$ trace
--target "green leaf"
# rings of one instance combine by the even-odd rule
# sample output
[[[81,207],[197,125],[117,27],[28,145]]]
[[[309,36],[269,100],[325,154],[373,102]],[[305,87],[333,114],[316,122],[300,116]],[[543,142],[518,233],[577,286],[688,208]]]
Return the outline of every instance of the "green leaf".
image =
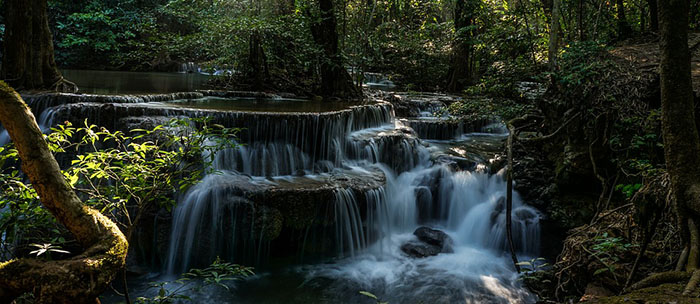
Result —
[[[610,270],[609,268],[603,268],[596,270],[593,275],[595,276]]]
[[[359,293],[365,296],[372,298],[376,300],[378,299],[378,297],[371,293],[366,291],[360,291]]]

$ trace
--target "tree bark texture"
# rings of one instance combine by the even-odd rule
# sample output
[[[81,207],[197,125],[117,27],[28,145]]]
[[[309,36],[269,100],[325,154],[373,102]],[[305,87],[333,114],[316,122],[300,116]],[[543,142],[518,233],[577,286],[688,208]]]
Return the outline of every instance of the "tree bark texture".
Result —
[[[320,94],[325,97],[358,97],[362,94],[359,89],[353,85],[352,78],[344,67],[342,58],[339,47],[339,39],[337,31],[337,24],[333,0],[318,0],[319,15],[316,21],[311,23],[311,31],[315,42],[322,47],[325,56],[321,60],[320,68],[321,80]]]
[[[662,111],[662,127],[666,165],[670,178],[672,191],[676,205],[683,241],[689,249],[688,260],[686,266],[686,270],[694,270],[698,264],[698,236],[697,223],[700,223],[700,171],[696,167],[700,160],[700,139],[695,125],[694,106],[688,38],[689,4],[687,0],[658,0],[660,31],[660,47],[661,59],[660,68]]]
[[[549,67],[552,72],[556,69],[560,36],[561,27],[560,26],[560,0],[553,0],[552,3],[551,15],[550,36],[548,47],[548,53]]]
[[[451,92],[460,92],[470,83],[473,75],[472,46],[473,29],[471,29],[474,23],[474,15],[475,11],[478,7],[478,0],[457,0],[455,6],[455,30],[457,34],[453,47],[453,55],[452,64],[449,75],[448,80],[447,90]]]
[[[616,0],[617,15],[618,31],[618,39],[625,39],[630,37],[632,30],[630,25],[627,20],[624,5],[624,0]]]
[[[48,23],[47,0],[6,0],[5,20],[6,24],[3,55],[2,70],[0,70],[0,77],[13,87],[21,90],[42,89],[53,88],[60,84],[62,76],[58,70],[54,58],[54,52],[52,38]]]
[[[658,14],[658,7],[657,0],[648,0],[649,11],[650,21],[650,30],[653,32],[658,32],[659,27]]]

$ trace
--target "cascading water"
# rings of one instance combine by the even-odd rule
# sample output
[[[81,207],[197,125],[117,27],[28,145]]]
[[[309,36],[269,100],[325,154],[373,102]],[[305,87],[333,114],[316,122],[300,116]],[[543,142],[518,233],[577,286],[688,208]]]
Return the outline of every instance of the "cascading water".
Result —
[[[446,154],[439,141],[425,142],[421,136],[455,140],[466,132],[483,130],[495,134],[483,136],[504,137],[502,127],[481,125],[468,128],[431,130],[429,123],[414,126],[419,132],[395,124],[391,106],[386,104],[363,105],[342,110],[313,113],[232,112],[162,106],[156,102],[185,98],[203,98],[202,92],[189,95],[127,96],[68,95],[59,94],[28,99],[40,119],[42,130],[46,131],[58,121],[70,120],[73,116],[86,117],[115,125],[119,118],[130,116],[174,116],[207,117],[228,127],[243,127],[239,140],[241,146],[216,153],[214,166],[220,173],[209,175],[181,196],[173,215],[165,267],[172,274],[207,265],[218,256],[234,262],[261,265],[279,240],[280,231],[294,227],[304,233],[288,242],[299,242],[297,255],[306,256],[307,244],[328,238],[333,239],[327,245],[333,259],[329,262],[297,267],[292,271],[304,277],[304,288],[318,288],[331,303],[355,303],[365,300],[356,292],[367,289],[390,303],[418,302],[455,303],[518,303],[535,301],[522,287],[506,253],[504,199],[506,186],[501,173],[457,171],[455,167],[438,160]],[[521,257],[537,257],[539,244],[539,213],[523,203],[516,192],[513,202],[513,228],[515,244]],[[400,250],[403,244],[417,240],[412,231],[422,225],[444,230],[453,240],[453,252],[419,259],[409,257]],[[241,292],[237,303],[279,303],[264,293],[252,295]],[[279,198],[294,200],[297,191],[313,199],[288,202]],[[5,131],[0,129],[0,144],[7,141]],[[300,216],[297,212],[312,215],[311,219]]]
[[[366,247],[367,243],[366,234],[362,226],[362,221],[360,211],[354,194],[351,189],[336,189],[335,194],[334,214],[336,222],[335,233],[335,237],[339,254],[348,253],[353,257],[358,250]]]
[[[501,174],[491,175],[479,172],[453,172],[443,166],[426,165],[396,176],[388,177],[387,188],[366,194],[373,202],[369,207],[368,216],[365,222],[369,230],[375,233],[372,237],[365,235],[366,239],[374,241],[367,249],[353,257],[326,264],[302,267],[298,270],[306,274],[307,284],[331,281],[329,285],[323,286],[332,294],[342,294],[337,303],[350,303],[363,301],[361,297],[356,297],[348,290],[369,290],[382,299],[391,303],[410,303],[424,301],[439,303],[521,303],[534,302],[535,298],[520,286],[510,260],[504,255],[506,251],[504,199],[506,185]],[[454,241],[454,252],[421,259],[407,257],[400,249],[401,245],[414,240],[413,230],[422,224],[443,229]],[[515,244],[521,257],[537,257],[539,241],[538,212],[523,204],[515,192],[514,200],[513,227]]]
[[[361,191],[345,187],[335,187],[327,203],[332,215],[335,258],[333,262],[300,267],[295,270],[307,277],[303,286],[321,284],[336,303],[353,303],[363,300],[356,297],[357,291],[368,290],[393,303],[428,301],[440,303],[468,302],[521,303],[535,300],[521,285],[506,254],[505,221],[505,181],[502,173],[456,171],[450,166],[435,161],[435,154],[442,153],[411,134],[411,129],[398,129],[387,120],[371,119],[372,123],[358,123],[357,119],[362,113],[352,112],[346,117],[333,117],[322,124],[323,114],[304,118],[324,127],[311,132],[304,122],[281,126],[279,121],[262,120],[262,125],[253,125],[245,147],[220,152],[216,157],[215,167],[227,174],[252,176],[251,180],[274,184],[282,182],[297,183],[290,175],[304,176],[305,181],[316,180],[324,176],[374,168],[383,171],[386,181],[384,186]],[[192,235],[197,235],[201,225],[217,226],[221,218],[200,212],[200,208],[213,208],[213,203],[239,194],[219,190],[223,179],[209,176],[186,194],[175,212],[168,263],[170,271],[186,269],[193,254],[199,259],[206,258],[206,254],[196,254],[198,250],[211,251],[211,247],[203,248],[188,239]],[[513,223],[514,239],[519,255],[523,257],[537,257],[539,244],[539,213],[523,203],[516,192],[513,201]],[[421,224],[444,230],[454,240],[454,252],[421,259],[410,258],[401,251],[401,245],[416,240],[412,233]],[[241,302],[260,303],[276,301],[257,295],[240,298]],[[231,236],[219,235],[220,240],[231,240]],[[314,134],[311,138],[294,134]]]

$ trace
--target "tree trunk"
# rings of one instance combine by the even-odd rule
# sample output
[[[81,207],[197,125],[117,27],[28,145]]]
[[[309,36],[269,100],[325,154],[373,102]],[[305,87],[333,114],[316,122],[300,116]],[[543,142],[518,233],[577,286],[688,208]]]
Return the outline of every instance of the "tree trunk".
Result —
[[[312,35],[316,43],[322,47],[325,57],[321,61],[320,67],[321,81],[320,94],[325,97],[348,97],[355,98],[361,96],[360,90],[353,85],[352,78],[344,67],[342,57],[339,48],[339,39],[337,31],[337,25],[334,8],[333,0],[318,0],[319,8],[319,17],[316,21],[311,23],[311,29]]]
[[[128,243],[117,225],[99,212],[82,204],[80,200],[65,179],[42,134],[31,111],[18,94],[4,82],[0,81],[0,121],[8,132],[18,151],[22,164],[22,169],[32,183],[43,204],[76,238],[85,249],[83,253],[66,260],[50,261],[39,259],[21,259],[0,263],[0,303],[10,303],[16,297],[26,292],[33,292],[37,303],[95,303],[98,295],[102,293],[118,272],[125,265]]]
[[[53,88],[62,85],[62,77],[55,64],[52,38],[49,28],[47,10],[47,0],[6,0],[6,28],[5,32],[2,68],[0,72],[0,77],[12,86],[18,89],[44,89]]]
[[[579,33],[579,41],[583,41],[585,40],[585,36],[584,21],[583,23],[584,17],[584,0],[579,0],[578,4],[577,21],[577,25]]]
[[[690,53],[688,45],[688,20],[689,4],[687,0],[666,0],[658,2],[660,27],[660,45],[661,59],[660,68],[662,111],[662,126],[666,167],[670,177],[672,191],[678,215],[682,238],[688,250],[687,270],[694,270],[698,264],[698,232],[696,224],[700,222],[700,171],[693,165],[700,163],[700,141],[697,128],[695,128],[694,106],[690,60]]]
[[[256,91],[262,91],[264,88],[265,80],[268,76],[267,61],[262,44],[262,40],[259,32],[256,31],[250,35],[249,42],[249,55],[248,59],[249,63],[249,68],[248,75],[252,82],[252,89]]]
[[[473,37],[473,29],[469,28],[474,24],[474,14],[475,10],[478,6],[477,0],[457,0],[455,7],[455,30],[457,34],[455,39],[452,63],[449,74],[448,81],[447,90],[451,92],[461,92],[470,83],[473,76],[472,50],[471,41]]]
[[[650,30],[653,32],[657,32],[659,28],[658,13],[658,9],[657,0],[648,0],[649,11],[650,23]]]
[[[560,35],[560,0],[552,0],[550,35],[548,50],[549,69],[552,71],[556,70]]]
[[[626,19],[626,15],[624,5],[624,0],[616,0],[617,13],[618,33],[618,38],[621,40],[630,37],[631,33],[631,27]]]

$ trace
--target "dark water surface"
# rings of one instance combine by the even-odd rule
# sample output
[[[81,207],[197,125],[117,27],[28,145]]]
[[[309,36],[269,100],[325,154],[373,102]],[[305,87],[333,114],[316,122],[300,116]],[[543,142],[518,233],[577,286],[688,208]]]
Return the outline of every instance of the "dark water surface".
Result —
[[[200,89],[204,89],[204,85],[208,79],[215,76],[206,75],[195,73],[173,73],[139,72],[105,71],[87,70],[61,70],[65,78],[75,83],[79,88],[79,93],[92,94],[151,94],[193,91]]]

